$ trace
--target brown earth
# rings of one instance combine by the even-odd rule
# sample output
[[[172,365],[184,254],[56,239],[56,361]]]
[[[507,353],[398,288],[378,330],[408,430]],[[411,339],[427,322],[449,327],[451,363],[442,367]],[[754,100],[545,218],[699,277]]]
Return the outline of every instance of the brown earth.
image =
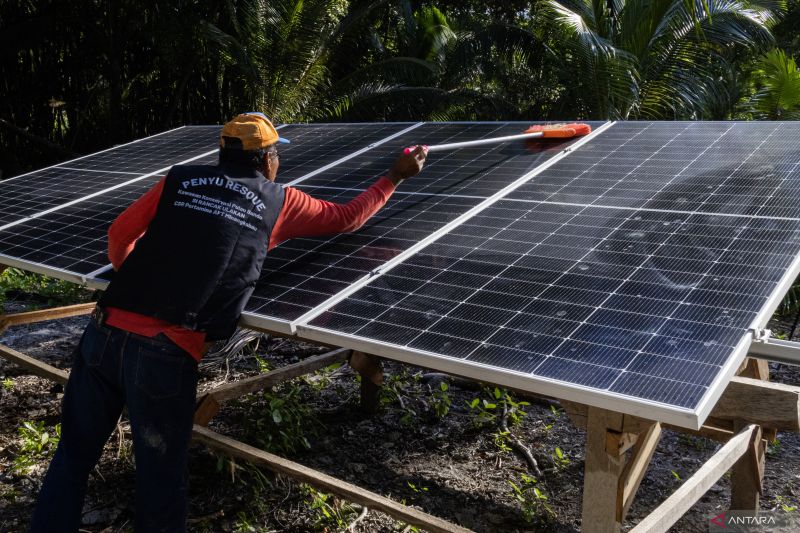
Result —
[[[289,398],[280,408],[286,443],[297,450],[281,452],[296,461],[480,532],[511,531],[579,531],[585,433],[571,425],[566,414],[542,400],[521,407],[527,413],[510,431],[531,449],[544,473],[535,479],[525,461],[506,445],[492,413],[500,408],[488,409],[483,420],[469,404],[476,398],[493,399],[493,391],[414,367],[387,363],[379,413],[366,417],[359,408],[359,383],[350,367],[331,368],[277,387],[274,396],[252,395],[226,405],[211,425],[212,429],[260,447],[283,442],[274,430],[269,402]],[[190,531],[335,531],[344,529],[359,516],[360,508],[245,464],[220,459],[199,445],[190,452]],[[43,421],[50,432],[58,421],[62,388],[0,360],[0,471],[0,532],[25,531],[48,460],[44,457],[33,456],[33,466],[27,472],[12,468],[24,442],[18,431],[25,421]],[[82,531],[102,532],[132,531],[133,510],[133,464],[129,428],[123,421],[108,446],[92,478],[84,510]],[[720,447],[714,441],[665,432],[623,529],[628,529],[660,503]],[[83,317],[15,327],[0,336],[0,342],[66,370],[87,318]],[[291,363],[325,349],[278,338],[263,338],[257,350],[202,368],[202,389]],[[762,508],[792,513],[800,501],[800,435],[781,433],[768,451]],[[681,532],[708,532],[707,517],[725,510],[729,502],[729,479],[726,474],[672,529]],[[353,532],[413,530],[381,513],[370,512],[353,526]],[[772,364],[772,380],[800,385],[799,368]],[[450,400],[450,411],[441,418],[435,412]],[[522,502],[514,497],[512,481],[523,491]],[[440,388],[442,380],[450,384],[446,393]],[[542,499],[535,498],[533,488],[538,488]]]

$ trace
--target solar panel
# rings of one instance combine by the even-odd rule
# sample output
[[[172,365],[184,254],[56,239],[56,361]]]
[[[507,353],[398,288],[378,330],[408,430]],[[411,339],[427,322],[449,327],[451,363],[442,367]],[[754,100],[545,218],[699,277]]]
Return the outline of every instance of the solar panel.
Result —
[[[422,174],[406,181],[398,188],[390,202],[357,233],[329,238],[295,239],[283,244],[268,254],[262,278],[246,308],[248,314],[288,321],[296,320],[347,286],[411,247],[547,159],[561,152],[574,141],[535,144],[528,150],[524,144],[469,148],[436,155],[428,161]],[[348,201],[371,184],[390,167],[403,147],[425,142],[431,144],[498,136],[523,131],[529,123],[491,123],[435,124],[423,125],[368,151],[340,163],[328,171],[304,180],[298,187],[318,198],[340,202]]]
[[[85,197],[139,178],[147,173],[208,152],[219,132],[219,127],[192,126],[173,130],[114,148],[0,182],[0,230],[24,218]]]
[[[620,122],[572,145],[499,145],[431,155],[422,174],[403,183],[384,209],[354,235],[289,240],[271,252],[243,320],[251,326],[278,330],[505,385],[691,427],[700,425],[748,348],[753,328],[762,328],[800,267],[800,199],[797,185],[799,125],[791,123]],[[105,229],[121,210],[159,178],[126,173],[125,165],[104,169],[113,159],[109,153],[61,165],[56,173],[78,168],[100,179],[75,177],[75,189],[52,189],[53,197],[68,202],[43,215],[21,177],[7,192],[0,188],[0,226],[10,219],[15,226],[0,232],[2,260],[77,280],[96,275],[105,264]],[[331,201],[348,201],[386,171],[402,147],[420,143],[433,144],[517,133],[528,123],[420,123],[414,124],[285,125],[281,132],[293,142],[281,149],[280,179],[316,196]],[[131,144],[124,149],[123,163],[136,158]],[[198,162],[214,162],[216,154],[199,152]],[[111,182],[113,190],[83,198],[84,191],[105,190]]]
[[[488,197],[548,159],[562,151],[575,141],[569,140],[563,142],[544,141],[524,143],[516,142],[460,149],[449,152],[432,154],[426,162],[424,173],[418,177],[404,182],[398,193],[409,194],[413,193],[470,196],[481,198]],[[530,122],[427,123],[383,144],[378,150],[371,150],[338,165],[334,173],[318,175],[302,182],[304,186],[327,187],[341,189],[362,190],[371,184],[375,177],[385,173],[403,148],[420,144],[432,145],[502,136],[521,133],[529,126]],[[595,127],[603,123],[590,122]]]
[[[0,254],[8,261],[29,263],[56,269],[55,275],[69,274],[70,279],[79,281],[108,266],[106,231],[115,218],[129,205],[153,186],[162,177],[163,171],[152,175],[111,173],[82,170],[65,170],[63,166],[56,166],[3,184],[0,190],[0,220],[6,212],[8,219],[14,219],[13,227],[0,232]],[[291,138],[292,143],[281,147],[281,181],[301,177],[304,172],[342,159],[363,143],[378,144],[385,138],[408,128],[410,124],[394,123],[390,124],[352,124],[288,125],[280,127],[281,134]],[[150,152],[162,167],[196,156],[192,164],[216,164],[218,157],[216,151],[220,126],[190,126],[149,138],[73,162],[68,165],[97,168],[102,165],[144,157]],[[35,198],[29,202],[24,191],[35,190]],[[159,151],[158,147],[166,143],[172,147],[169,152]],[[40,179],[46,172],[49,186],[43,188]],[[183,147],[189,151],[175,152],[175,146]],[[173,161],[165,161],[163,155],[170,153]],[[37,219],[25,220],[21,217],[35,215]],[[74,201],[74,205],[63,205],[67,201]],[[150,169],[155,164],[141,166]]]
[[[195,155],[209,151],[218,145],[220,126],[186,126],[122,145],[78,159],[59,164],[56,168],[66,168],[84,170],[123,172],[139,175],[145,174],[171,165]]]
[[[288,183],[337,161],[367,147],[380,143],[398,133],[410,128],[416,127],[414,123],[356,123],[354,124],[306,124],[286,125],[281,128],[280,135],[290,140],[290,144],[280,145],[279,150],[281,156],[278,182]]]
[[[471,375],[575,399],[590,390],[617,410],[655,416],[684,425],[698,425],[747,348],[750,328],[763,326],[787,283],[797,274],[800,243],[800,204],[789,200],[797,182],[798,151],[790,148],[800,132],[797,125],[753,123],[618,123],[537,175],[531,181],[469,219],[394,268],[373,276],[369,283],[297,328],[301,336],[367,350],[377,344],[398,358]],[[749,192],[735,201],[727,197],[728,186]],[[684,194],[701,189],[683,203],[674,188]],[[775,195],[788,192],[779,202]]]

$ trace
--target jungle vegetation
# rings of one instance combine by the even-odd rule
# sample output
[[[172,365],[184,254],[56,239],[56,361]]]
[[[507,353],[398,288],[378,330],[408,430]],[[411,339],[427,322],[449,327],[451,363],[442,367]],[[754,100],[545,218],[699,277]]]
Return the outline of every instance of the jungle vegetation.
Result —
[[[401,0],[78,0],[5,0],[0,5],[0,167],[3,177],[183,124],[221,123],[242,110],[261,110],[279,121],[311,121],[631,119],[790,119],[800,117],[800,74],[795,63],[800,50],[800,0],[541,0],[423,1]]]

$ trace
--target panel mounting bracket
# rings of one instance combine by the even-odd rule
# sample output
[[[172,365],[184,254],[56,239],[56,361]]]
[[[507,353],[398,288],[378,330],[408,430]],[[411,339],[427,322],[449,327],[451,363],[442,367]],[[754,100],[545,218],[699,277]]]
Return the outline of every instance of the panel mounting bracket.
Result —
[[[776,362],[800,366],[800,343],[794,341],[784,340],[766,336],[754,339],[749,348],[749,355],[763,359]]]

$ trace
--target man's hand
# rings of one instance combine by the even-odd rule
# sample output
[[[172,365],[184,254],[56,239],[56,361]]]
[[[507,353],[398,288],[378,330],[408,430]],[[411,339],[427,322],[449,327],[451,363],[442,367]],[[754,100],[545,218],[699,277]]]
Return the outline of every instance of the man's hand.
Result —
[[[428,151],[427,146],[417,146],[408,153],[402,153],[396,160],[386,176],[396,187],[402,180],[416,175],[422,170]]]

